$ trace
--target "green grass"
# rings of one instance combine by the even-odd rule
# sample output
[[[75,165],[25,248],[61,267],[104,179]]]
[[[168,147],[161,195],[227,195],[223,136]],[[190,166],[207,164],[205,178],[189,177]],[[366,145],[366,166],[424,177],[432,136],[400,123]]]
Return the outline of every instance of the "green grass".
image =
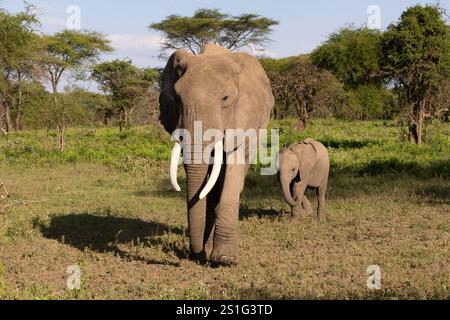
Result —
[[[344,122],[331,119],[314,121],[305,133],[292,133],[292,121],[275,122],[270,126],[281,129],[282,145],[312,137],[329,146],[332,164],[326,223],[319,223],[310,215],[294,225],[289,218],[289,208],[283,200],[275,177],[262,177],[255,166],[249,174],[241,202],[242,262],[238,267],[213,269],[187,260],[186,213],[184,194],[169,192],[168,165],[171,144],[169,137],[158,127],[140,127],[121,134],[117,129],[70,129],[67,138],[67,153],[57,152],[57,137],[46,131],[23,132],[0,138],[0,175],[11,196],[0,202],[0,298],[30,299],[204,299],[278,299],[343,298],[347,299],[450,298],[449,242],[450,236],[450,124],[442,124],[431,128],[429,145],[417,146],[400,142],[400,130],[390,122]],[[366,268],[374,263],[382,268],[382,290],[374,292],[366,288]],[[82,271],[82,288],[78,291],[66,290],[66,268],[78,264]]]

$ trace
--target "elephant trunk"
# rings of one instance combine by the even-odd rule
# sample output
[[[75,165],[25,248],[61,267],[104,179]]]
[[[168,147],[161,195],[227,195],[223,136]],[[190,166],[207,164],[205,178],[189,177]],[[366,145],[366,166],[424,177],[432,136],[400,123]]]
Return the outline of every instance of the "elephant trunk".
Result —
[[[292,207],[296,207],[298,204],[298,200],[294,200],[292,196],[291,191],[290,185],[291,181],[287,178],[286,177],[282,177],[280,180],[282,187],[284,197],[289,205]]]
[[[200,165],[186,165],[185,167],[187,182],[187,193],[188,215],[188,221],[191,251],[195,254],[202,254],[204,247],[204,237],[206,220],[207,206],[206,199],[200,199],[199,195],[207,182],[209,166],[205,164]]]

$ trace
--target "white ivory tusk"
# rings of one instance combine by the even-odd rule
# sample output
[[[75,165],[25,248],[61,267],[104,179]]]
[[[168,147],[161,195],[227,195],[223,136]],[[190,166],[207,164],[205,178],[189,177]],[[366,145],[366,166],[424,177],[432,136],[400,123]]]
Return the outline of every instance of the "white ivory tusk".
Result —
[[[180,193],[181,189],[178,183],[177,179],[179,162],[181,155],[182,148],[181,147],[180,143],[176,142],[171,154],[170,171],[170,180],[172,188],[176,191]]]
[[[214,162],[212,171],[209,179],[206,185],[203,190],[199,196],[200,200],[204,199],[211,191],[214,187],[218,180],[222,168],[223,160],[223,141],[218,141],[215,146],[214,151]]]

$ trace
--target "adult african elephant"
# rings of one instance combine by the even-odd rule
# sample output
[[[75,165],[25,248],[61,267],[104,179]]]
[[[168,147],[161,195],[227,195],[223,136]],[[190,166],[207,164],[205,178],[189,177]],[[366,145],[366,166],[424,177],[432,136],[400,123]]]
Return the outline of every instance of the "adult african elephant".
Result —
[[[269,79],[257,59],[246,53],[233,53],[226,49],[215,45],[207,45],[202,54],[193,55],[183,50],[176,51],[170,58],[163,72],[160,99],[160,121],[171,135],[178,129],[184,129],[191,133],[200,120],[202,130],[217,129],[226,137],[225,131],[232,130],[265,129],[269,121],[274,102]],[[224,138],[214,143],[214,164],[189,162],[185,161],[184,166],[187,179],[187,203],[191,258],[202,261],[207,260],[224,265],[238,264],[239,259],[239,244],[240,238],[238,224],[240,195],[244,187],[244,182],[250,164],[227,163],[227,157],[237,150],[233,142]],[[190,141],[182,141],[176,140],[172,155],[170,174],[172,186],[175,190],[180,191],[177,180],[177,170],[182,147],[190,146],[195,150],[204,151],[208,143],[195,141],[193,133]],[[193,151],[191,157],[196,156]]]

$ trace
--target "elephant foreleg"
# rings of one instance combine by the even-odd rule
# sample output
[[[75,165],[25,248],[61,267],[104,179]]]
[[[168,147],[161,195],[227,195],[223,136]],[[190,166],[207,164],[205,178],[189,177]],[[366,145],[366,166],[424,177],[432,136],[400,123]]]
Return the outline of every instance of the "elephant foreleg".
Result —
[[[237,264],[239,261],[239,244],[240,238],[238,222],[239,218],[239,209],[240,195],[243,190],[245,177],[248,171],[249,165],[228,165],[226,171],[222,193],[218,209],[216,213],[216,222],[214,236],[214,249],[211,258],[212,261],[226,265]]]
[[[217,213],[219,209],[219,204],[221,193],[223,186],[225,170],[225,166],[224,166],[218,181],[208,197],[207,204],[207,209],[205,231],[204,243],[205,259],[210,261],[214,246],[214,242],[215,226]]]
[[[307,212],[306,212],[304,208],[303,208],[301,203],[300,202],[297,206],[292,208],[292,219],[296,220],[303,216],[305,216]]]
[[[297,219],[301,217],[301,216],[305,216],[310,214],[314,211],[313,210],[312,206],[309,200],[305,195],[303,198],[303,199],[302,203],[300,203],[295,207],[292,210],[292,217],[293,219]]]
[[[303,179],[302,177],[302,180],[294,186],[294,196],[301,206],[305,197],[305,193],[308,186],[308,176],[305,175]]]
[[[302,205],[303,203],[303,209],[307,212],[305,213],[310,214],[314,211],[313,210],[312,206],[309,200],[306,195],[303,198]]]
[[[307,182],[308,181],[304,180],[300,182],[295,184],[294,189],[294,198],[297,200],[301,199],[302,200],[298,202],[297,206],[292,208],[292,217],[293,219],[297,219],[313,211],[310,203],[308,199],[305,194],[307,187]]]
[[[326,199],[327,187],[327,183],[323,184],[325,185],[319,187],[317,191],[318,199],[318,218],[319,220],[323,220],[325,217],[325,211]]]

